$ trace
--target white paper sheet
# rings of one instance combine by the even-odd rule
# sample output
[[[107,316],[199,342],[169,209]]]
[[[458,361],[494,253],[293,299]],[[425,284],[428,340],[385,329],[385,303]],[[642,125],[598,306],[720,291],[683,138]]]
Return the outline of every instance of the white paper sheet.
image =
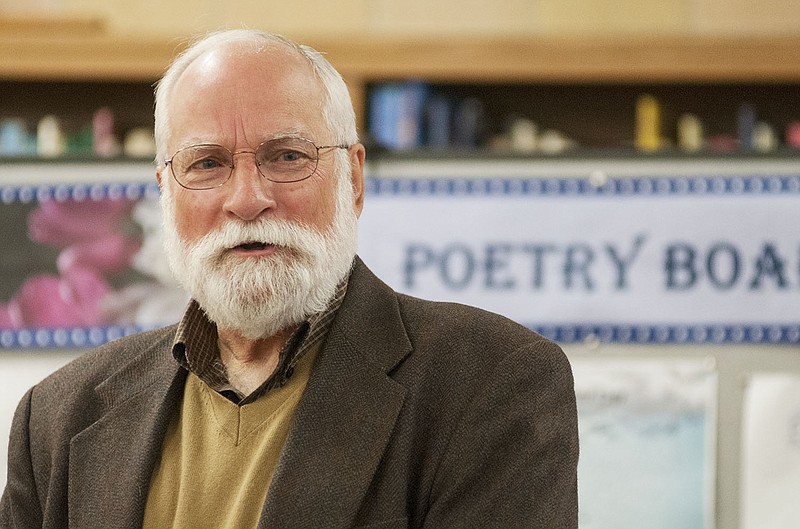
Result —
[[[800,409],[800,375],[764,374],[752,375],[747,386],[743,411],[742,478],[741,529],[792,529],[800,527]]]
[[[715,438],[716,376],[710,360],[645,359],[641,360],[577,359],[573,363],[578,404],[581,451],[579,467],[580,529],[709,529],[713,527]]]

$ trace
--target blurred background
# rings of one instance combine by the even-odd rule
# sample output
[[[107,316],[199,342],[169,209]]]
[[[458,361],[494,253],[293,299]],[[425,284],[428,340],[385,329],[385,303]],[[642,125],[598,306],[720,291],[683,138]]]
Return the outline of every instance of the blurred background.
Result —
[[[574,366],[581,424],[581,529],[673,528],[772,529],[797,527],[800,509],[793,495],[800,483],[800,200],[800,8],[795,0],[361,0],[282,2],[235,0],[0,0],[0,325],[0,456],[15,405],[27,388],[92,345],[179,319],[185,300],[166,272],[159,246],[159,213],[152,161],[153,86],[170,61],[193,37],[211,30],[249,26],[278,33],[323,51],[348,81],[367,155],[367,204],[362,222],[360,254],[394,288],[424,297],[461,301],[503,313],[561,343]]]

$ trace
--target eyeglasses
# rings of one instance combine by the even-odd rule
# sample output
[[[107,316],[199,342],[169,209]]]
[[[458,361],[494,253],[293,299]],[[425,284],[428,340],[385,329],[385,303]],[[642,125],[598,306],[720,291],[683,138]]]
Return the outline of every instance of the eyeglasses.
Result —
[[[242,150],[232,151],[220,145],[214,144],[196,144],[179,149],[165,164],[170,166],[173,177],[182,187],[192,190],[202,190],[220,187],[228,181],[233,172],[235,155],[247,153],[254,154],[257,168],[261,175],[271,181],[279,183],[290,183],[302,181],[312,176],[316,172],[319,162],[320,151],[324,149],[349,149],[349,145],[339,145],[317,146],[310,140],[298,137],[271,139],[262,143],[254,150]]]

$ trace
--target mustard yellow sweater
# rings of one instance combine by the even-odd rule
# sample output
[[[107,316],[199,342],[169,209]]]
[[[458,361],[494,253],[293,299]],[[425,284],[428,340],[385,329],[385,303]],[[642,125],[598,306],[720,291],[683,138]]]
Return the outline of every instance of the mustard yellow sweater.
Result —
[[[239,406],[213,390],[191,372],[187,379],[180,414],[169,426],[164,440],[161,457],[152,477],[145,510],[143,529],[188,528],[239,529],[257,526],[261,511],[296,408],[307,382],[318,347],[306,353],[297,365],[291,379],[282,387],[273,389],[253,403]]]

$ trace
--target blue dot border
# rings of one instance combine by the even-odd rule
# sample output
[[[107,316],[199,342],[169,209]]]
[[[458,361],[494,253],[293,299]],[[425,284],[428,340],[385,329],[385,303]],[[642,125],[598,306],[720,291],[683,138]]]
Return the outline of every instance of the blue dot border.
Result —
[[[800,344],[800,323],[784,324],[697,324],[675,325],[646,324],[636,325],[570,324],[540,325],[529,323],[527,327],[556,342],[563,343],[608,343],[665,345],[698,344],[736,345],[757,344],[789,345]]]
[[[773,175],[693,176],[654,176],[610,177],[601,184],[593,184],[590,178],[581,177],[569,178],[507,178],[495,177],[475,178],[453,177],[423,178],[368,178],[365,183],[365,193],[375,196],[552,196],[560,197],[647,196],[767,195],[800,194],[800,174]]]
[[[145,198],[155,198],[159,196],[159,189],[156,183],[134,183],[57,184],[36,186],[30,185],[0,186],[0,203],[4,204],[44,202],[52,200],[59,202],[73,201],[80,202],[97,201],[109,199],[118,199],[137,200]]]

